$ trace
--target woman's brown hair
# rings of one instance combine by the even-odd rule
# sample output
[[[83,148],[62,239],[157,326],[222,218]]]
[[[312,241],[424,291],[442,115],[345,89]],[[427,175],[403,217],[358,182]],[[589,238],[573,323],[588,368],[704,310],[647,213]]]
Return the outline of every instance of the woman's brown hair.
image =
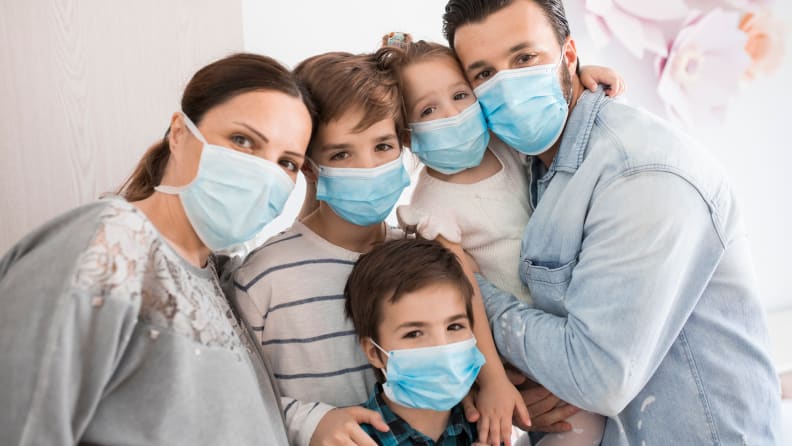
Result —
[[[259,90],[275,90],[291,96],[301,98],[313,117],[313,106],[306,91],[289,70],[273,59],[265,56],[247,53],[238,53],[216,61],[202,68],[194,75],[185,88],[181,102],[181,109],[197,126],[208,110],[229,100],[243,93]],[[162,180],[170,155],[168,131],[163,138],[148,149],[129,178],[122,185],[116,192],[131,202],[142,200],[150,196]]]

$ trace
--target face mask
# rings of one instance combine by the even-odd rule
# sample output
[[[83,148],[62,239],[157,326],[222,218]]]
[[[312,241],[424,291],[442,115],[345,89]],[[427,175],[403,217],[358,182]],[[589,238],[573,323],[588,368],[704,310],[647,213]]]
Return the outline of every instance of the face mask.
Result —
[[[335,168],[324,166],[318,166],[319,173],[317,183],[317,199],[326,202],[336,214],[348,222],[361,226],[367,226],[384,221],[395,205],[405,187],[411,183],[401,157],[375,168]]]
[[[524,154],[535,155],[542,153],[551,147],[561,135],[567,118],[568,105],[561,89],[558,71],[558,63],[498,72],[492,79],[475,89],[475,93],[482,106],[490,128],[498,137],[510,146]]]
[[[375,346],[388,355],[386,370],[386,381],[383,386],[385,394],[390,400],[407,407],[440,411],[449,410],[459,403],[469,391],[485,361],[483,354],[477,349],[475,337],[465,341],[432,347],[386,351],[372,341]]]
[[[197,174],[194,180],[185,186],[176,187],[163,185],[158,186],[154,189],[162,193],[178,195],[189,221],[204,244],[213,251],[219,251],[250,240],[270,222],[280,214],[294,186],[293,182],[280,166],[270,161],[220,146],[209,144],[186,114],[182,113],[186,127],[203,145]]]
[[[410,124],[411,134],[411,145],[410,150],[425,164],[435,170],[447,175],[453,174],[480,164],[486,150],[490,135],[488,131],[486,122],[479,103],[476,102],[457,115],[452,117],[430,121]]]

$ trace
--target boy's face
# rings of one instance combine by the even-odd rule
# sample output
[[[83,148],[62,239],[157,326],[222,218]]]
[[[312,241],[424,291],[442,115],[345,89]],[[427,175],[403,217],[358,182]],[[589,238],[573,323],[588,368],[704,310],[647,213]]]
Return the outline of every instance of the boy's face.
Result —
[[[312,149],[311,158],[319,165],[338,168],[374,168],[394,160],[398,158],[401,151],[394,121],[390,118],[379,121],[362,131],[355,131],[363,116],[363,110],[355,109],[344,114],[338,119],[319,126],[317,132]]]
[[[436,346],[465,341],[473,337],[470,320],[467,314],[464,298],[457,286],[447,282],[438,282],[404,295],[395,303],[383,302],[381,311],[382,321],[378,329],[379,340],[378,344],[386,351]],[[384,369],[387,365],[387,357],[373,345],[369,339],[364,339],[362,344],[369,361],[376,368]]]
[[[469,84],[455,59],[449,57],[437,56],[409,65],[401,73],[404,84],[404,97],[407,113],[408,122],[412,123],[429,121],[456,116],[477,101]]]

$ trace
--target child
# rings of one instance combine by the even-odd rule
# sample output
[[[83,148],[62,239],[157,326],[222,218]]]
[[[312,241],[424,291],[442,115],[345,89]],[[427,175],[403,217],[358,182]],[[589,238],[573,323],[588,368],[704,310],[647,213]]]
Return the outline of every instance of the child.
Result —
[[[270,362],[281,393],[290,442],[296,445],[321,444],[341,439],[353,444],[366,445],[374,443],[357,424],[364,422],[387,431],[378,414],[355,406],[366,401],[375,381],[374,373],[356,343],[351,323],[343,314],[343,290],[347,277],[359,255],[370,250],[374,244],[403,236],[382,223],[410,181],[401,159],[402,105],[396,82],[379,69],[373,56],[330,53],[307,59],[294,72],[307,87],[317,107],[318,119],[307,154],[304,173],[308,182],[316,184],[318,207],[283,233],[273,238],[251,254],[235,274],[235,295],[244,317],[256,333],[263,354]],[[490,398],[478,407],[483,416],[490,417],[499,432],[501,425],[509,426],[516,405],[527,422],[527,411],[519,393],[508,381],[500,363],[490,333],[486,329],[487,339],[478,339],[483,351],[493,357],[491,370],[482,385]]]
[[[422,237],[459,245],[474,258],[484,275],[495,284],[525,301],[530,302],[529,290],[520,282],[518,270],[522,234],[532,212],[523,155],[509,147],[489,132],[483,114],[470,86],[450,49],[442,45],[421,41],[413,43],[405,33],[392,33],[385,38],[389,45],[378,52],[380,64],[392,70],[399,79],[411,135],[410,149],[426,166],[421,172],[410,205],[399,207],[397,211],[402,226],[414,227]],[[590,444],[601,437],[604,421],[600,416],[582,412],[570,418],[574,433],[546,436],[539,445],[546,446],[554,444]],[[598,81],[612,85],[611,94],[619,94],[623,88],[621,80],[612,70],[586,66],[581,73],[583,84],[594,90]]]
[[[376,369],[378,381],[365,407],[380,412],[391,429],[383,433],[367,425],[363,426],[379,445],[471,445],[477,440],[476,425],[467,422],[460,401],[468,392],[485,360],[478,348],[473,334],[472,287],[455,255],[435,241],[419,239],[403,239],[387,242],[362,255],[351,272],[344,293],[346,300],[346,312],[353,323],[355,333],[370,364]]]

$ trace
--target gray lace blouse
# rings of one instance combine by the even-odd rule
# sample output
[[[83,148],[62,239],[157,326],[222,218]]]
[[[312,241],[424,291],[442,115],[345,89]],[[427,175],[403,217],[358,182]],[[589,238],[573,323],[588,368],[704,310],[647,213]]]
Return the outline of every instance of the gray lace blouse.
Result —
[[[87,205],[55,219],[16,244],[0,261],[0,431],[0,445],[122,444],[131,445],[220,445],[283,445],[287,443],[279,404],[265,365],[223,295],[212,261],[204,270],[187,263],[167,245],[143,213],[121,199],[110,199]]]

